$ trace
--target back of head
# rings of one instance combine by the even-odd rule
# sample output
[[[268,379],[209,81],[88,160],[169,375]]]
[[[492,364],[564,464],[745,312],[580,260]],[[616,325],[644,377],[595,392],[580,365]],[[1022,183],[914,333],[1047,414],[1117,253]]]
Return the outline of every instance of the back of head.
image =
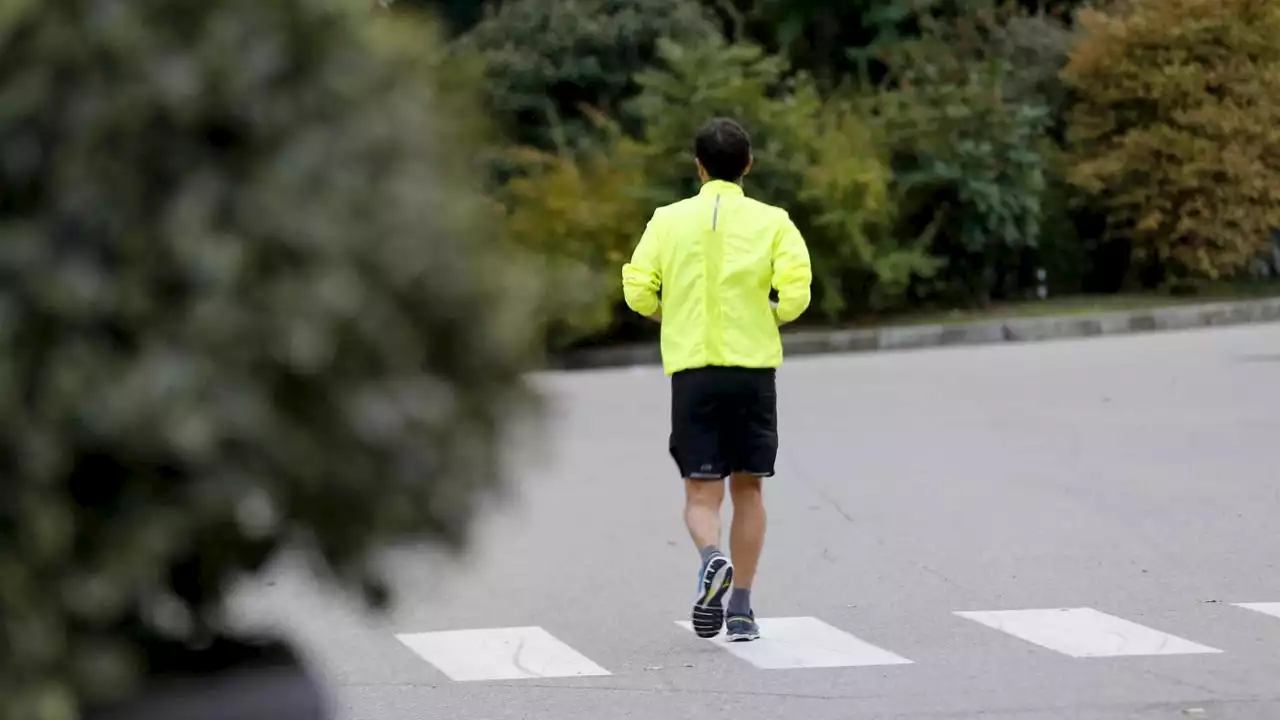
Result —
[[[742,178],[751,164],[752,154],[750,137],[746,130],[736,122],[727,118],[715,118],[701,129],[695,139],[695,155],[710,179],[736,182]]]

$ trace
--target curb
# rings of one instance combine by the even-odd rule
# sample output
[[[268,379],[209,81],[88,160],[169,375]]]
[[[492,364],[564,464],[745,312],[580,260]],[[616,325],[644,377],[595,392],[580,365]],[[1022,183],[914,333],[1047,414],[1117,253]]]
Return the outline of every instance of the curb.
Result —
[[[783,334],[784,354],[789,357],[837,353],[854,353],[1004,343],[1015,343],[1226,326],[1280,321],[1280,302],[1279,298],[1182,305],[1084,315],[1066,315],[1003,319],[963,323],[901,326],[845,330],[807,330]],[[555,358],[551,368],[558,370],[577,370],[661,364],[660,353],[657,343],[577,351]]]

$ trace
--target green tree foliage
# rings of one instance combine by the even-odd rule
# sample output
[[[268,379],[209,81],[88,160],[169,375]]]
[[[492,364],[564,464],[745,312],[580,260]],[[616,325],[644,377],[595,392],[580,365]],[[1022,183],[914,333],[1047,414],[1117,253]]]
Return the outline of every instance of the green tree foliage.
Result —
[[[1060,71],[1066,65],[1068,54],[1076,38],[1072,29],[1062,21],[1046,14],[1017,14],[1003,19],[995,25],[990,42],[992,47],[986,56],[1007,60],[1010,72],[1005,84],[1006,97],[1013,102],[1044,105],[1048,110],[1055,126],[1060,125],[1067,103],[1067,92],[1065,84],[1060,77]]]
[[[1130,243],[1137,268],[1150,280],[1176,281],[1230,276],[1246,268],[1267,246],[1272,229],[1280,226],[1280,42],[1280,5],[1272,0],[1166,0],[1162,2],[1135,2],[1110,14],[1086,12],[1079,18],[1087,34],[1073,52],[1063,76],[1080,99],[1070,114],[1071,181],[1087,192],[1106,213],[1109,236]]]
[[[788,57],[794,67],[813,76],[823,88],[832,88],[847,78],[881,77],[884,69],[869,49],[895,42],[900,38],[914,36],[919,15],[930,11],[940,0],[848,0],[844,2],[830,2],[826,0],[716,0],[708,3],[723,21],[727,36],[735,42],[756,44]]]
[[[1049,161],[1042,137],[1048,114],[1043,106],[1008,102],[1001,85],[1008,72],[1002,61],[967,66],[966,75],[957,83],[955,74],[925,63],[900,73],[900,89],[882,93],[876,100],[877,112],[894,153],[895,199],[900,216],[899,235],[918,238],[944,266],[916,284],[916,297],[958,303],[984,302],[1013,295],[1027,280],[1026,259],[1039,244]]]
[[[791,73],[786,61],[755,46],[710,40],[691,47],[663,45],[663,64],[639,77],[643,90],[634,103],[635,113],[644,120],[645,139],[661,163],[650,175],[672,191],[671,198],[696,191],[692,138],[710,116],[725,115],[741,120],[753,136],[755,166],[744,184],[753,196],[788,209],[805,235],[815,264],[816,306],[833,319],[849,305],[862,306],[873,296],[900,286],[912,269],[923,266],[924,260],[912,247],[898,247],[881,232],[887,225],[890,211],[885,194],[890,172],[879,144],[853,103],[834,98],[825,101],[808,75]]]
[[[747,183],[754,191],[775,197],[787,192],[794,199],[795,191],[792,155],[797,151],[793,121],[821,108],[821,100],[807,78],[792,76],[785,58],[767,53],[760,47],[747,44],[730,44],[718,35],[688,46],[666,41],[659,46],[659,61],[636,77],[642,91],[626,108],[643,122],[643,139],[651,146],[660,163],[654,170],[654,178],[671,192],[671,199],[696,192],[699,183],[695,170],[693,140],[699,129],[713,116],[730,116],[742,123],[751,134],[757,163]]]
[[[1055,176],[1057,152],[1047,133],[1065,93],[1052,80],[1065,60],[1069,34],[1063,23],[1042,14],[1034,15],[998,2],[973,2],[963,12],[941,14],[921,19],[919,37],[898,43],[881,53],[891,69],[890,82],[872,101],[894,158],[894,202],[900,221],[894,233],[905,238],[919,238],[939,262],[937,272],[919,278],[912,290],[913,301],[942,301],[948,304],[979,304],[1020,295],[1038,282],[1036,268],[1051,265],[1055,279],[1066,273],[1074,283],[1081,273],[1080,257],[1062,251],[1078,244],[1066,221],[1045,232],[1046,211],[1052,209],[1054,220],[1062,221],[1064,208],[1047,197]]]
[[[493,0],[372,0],[386,7],[396,10],[425,11],[440,19],[454,35],[467,32],[482,20],[485,15],[487,7],[496,7],[498,3]]]
[[[911,295],[915,301],[944,301],[948,304],[979,304],[1016,295],[1036,279],[1035,261],[1041,245],[1046,189],[1051,177],[1052,146],[1044,135],[1051,118],[1040,83],[1045,64],[1052,74],[1054,60],[1042,59],[1042,67],[1028,67],[1028,56],[1011,31],[1011,24],[1028,18],[994,3],[977,3],[964,14],[923,20],[920,36],[883,53],[892,70],[889,87],[873,97],[873,106],[893,156],[893,199],[899,218],[896,236],[918,238],[938,262],[936,272],[917,278]]]
[[[216,622],[223,588],[286,545],[300,545],[350,587],[376,587],[368,559],[385,543],[417,538],[461,549],[478,502],[500,485],[505,429],[529,396],[520,378],[530,361],[532,323],[517,272],[502,253],[473,184],[478,117],[457,87],[468,80],[437,63],[433,35],[337,0],[224,0],[220,2],[11,2],[0,5],[0,475],[0,719],[69,720],[82,702],[106,701],[134,689],[149,638],[194,642],[222,631]]]
[[[796,69],[813,74],[827,90],[849,81],[877,83],[890,70],[883,54],[917,39],[939,21],[953,21],[976,17],[985,11],[991,16],[1014,14],[1034,14],[1046,18],[1056,25],[1068,22],[1080,0],[919,0],[847,0],[840,2],[825,0],[707,0],[706,4],[724,20],[726,34],[736,41],[760,43],[771,50],[786,55]],[[1049,38],[1027,38],[1036,44]]]
[[[460,41],[462,47],[478,53],[487,67],[486,85],[492,111],[515,143],[547,149],[580,147],[596,128],[590,116],[591,109],[614,118],[633,134],[641,129],[620,108],[638,90],[634,76],[654,61],[657,42],[665,38],[699,43],[717,30],[695,0],[506,0]]]
[[[690,46],[659,42],[661,63],[637,77],[642,92],[623,109],[640,120],[645,132],[633,139],[607,120],[600,122],[605,140],[581,151],[553,153],[526,151],[518,153],[520,174],[505,187],[509,237],[532,252],[552,271],[574,279],[559,285],[573,289],[545,302],[568,329],[570,339],[610,327],[619,297],[618,268],[630,255],[653,209],[696,192],[698,184],[693,153],[693,137],[710,116],[727,115],[739,119],[752,132],[756,163],[745,184],[750,195],[787,208],[805,234],[815,260],[817,306],[833,319],[849,304],[864,306],[873,298],[901,294],[912,275],[930,265],[914,245],[898,246],[887,234],[890,211],[886,195],[890,173],[879,144],[854,103],[835,99],[824,101],[809,78],[791,73],[785,62],[755,46],[729,43],[714,37]]]
[[[960,83],[966,82],[975,67],[1004,64],[999,81],[1004,98],[1010,102],[1046,106],[1056,120],[1065,105],[1066,89],[1058,74],[1066,63],[1074,38],[1072,30],[1063,20],[1044,12],[1032,13],[998,0],[970,0],[964,13],[942,17],[929,17],[921,20],[919,36],[895,43],[880,50],[880,55],[895,72],[890,79],[895,83],[913,80],[909,75],[928,67],[928,73]]]

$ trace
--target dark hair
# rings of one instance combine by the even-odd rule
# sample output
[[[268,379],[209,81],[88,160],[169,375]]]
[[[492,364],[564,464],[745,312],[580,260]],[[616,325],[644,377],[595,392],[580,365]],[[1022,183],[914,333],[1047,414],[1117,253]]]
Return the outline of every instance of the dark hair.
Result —
[[[736,182],[744,175],[751,159],[751,140],[746,130],[736,122],[727,118],[715,118],[701,129],[695,139],[695,154],[708,174],[713,179]]]

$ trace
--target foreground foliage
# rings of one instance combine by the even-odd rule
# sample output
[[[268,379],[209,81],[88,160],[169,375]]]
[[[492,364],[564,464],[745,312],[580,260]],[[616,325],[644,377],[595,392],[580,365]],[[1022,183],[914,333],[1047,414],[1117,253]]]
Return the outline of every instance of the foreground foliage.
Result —
[[[529,361],[533,328],[520,286],[485,216],[470,155],[482,138],[457,71],[438,67],[432,34],[339,1],[229,0],[216,3],[80,2],[8,2],[0,13],[0,475],[0,719],[69,720],[83,704],[104,702],[136,690],[152,639],[197,643],[220,633],[219,608],[226,585],[291,544],[306,548],[345,585],[381,594],[367,561],[385,543],[414,538],[463,548],[470,519],[485,495],[500,486],[506,425],[528,397],[520,378]]]

